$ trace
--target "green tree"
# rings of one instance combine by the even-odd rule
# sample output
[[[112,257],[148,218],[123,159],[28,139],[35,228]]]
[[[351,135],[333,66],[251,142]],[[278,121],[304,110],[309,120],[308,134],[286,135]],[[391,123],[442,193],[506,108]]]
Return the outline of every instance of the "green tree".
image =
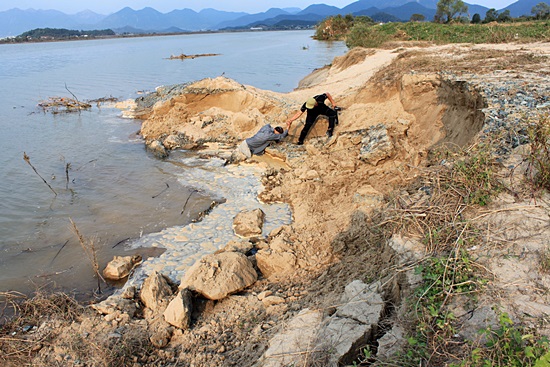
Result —
[[[507,22],[511,20],[512,18],[510,14],[510,10],[504,10],[503,12],[498,15],[497,20],[499,22]]]
[[[486,12],[485,20],[484,18],[484,23],[489,23],[495,21],[497,21],[498,16],[498,12],[493,7]]]
[[[468,6],[461,0],[438,0],[436,14],[434,18],[435,22],[447,23],[451,22],[456,17],[462,14],[467,12]]]
[[[412,22],[421,22],[425,21],[425,17],[424,15],[415,13],[411,15],[410,20]]]
[[[550,13],[550,7],[547,3],[541,2],[536,5],[532,8],[531,12],[535,18],[540,19],[545,19],[549,17]]]
[[[315,38],[321,40],[338,40],[344,38],[347,33],[352,26],[354,17],[351,15],[347,15],[344,17],[339,14],[339,15],[326,18],[318,25],[316,31]]]
[[[476,13],[475,13],[472,18],[471,23],[473,24],[477,24],[481,23],[481,19],[480,14]]]
[[[359,24],[373,25],[373,20],[367,16],[354,16],[350,14],[343,16],[341,15],[331,16],[326,18],[317,25],[315,34],[313,38],[319,40],[341,40],[346,38],[352,28]]]

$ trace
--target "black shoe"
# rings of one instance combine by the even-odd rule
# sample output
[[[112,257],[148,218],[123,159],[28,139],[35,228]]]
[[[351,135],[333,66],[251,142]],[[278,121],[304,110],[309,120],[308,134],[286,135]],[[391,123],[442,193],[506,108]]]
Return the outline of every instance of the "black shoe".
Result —
[[[299,145],[303,145],[303,142],[298,141],[296,144]]]
[[[326,132],[326,134],[328,138],[332,137],[333,133],[333,132],[329,130],[329,131]]]

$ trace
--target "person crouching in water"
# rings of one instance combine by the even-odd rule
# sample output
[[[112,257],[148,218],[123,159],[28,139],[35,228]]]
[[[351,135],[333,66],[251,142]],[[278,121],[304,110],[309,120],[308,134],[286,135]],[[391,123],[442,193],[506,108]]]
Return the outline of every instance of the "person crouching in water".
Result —
[[[249,158],[253,155],[261,155],[265,153],[265,149],[273,142],[279,142],[287,136],[291,123],[287,122],[285,131],[280,125],[274,128],[269,124],[264,125],[255,135],[245,140],[239,145],[238,150],[241,153],[247,158]]]
[[[291,123],[297,119],[306,111],[307,111],[305,126],[303,128],[300,134],[297,144],[302,145],[309,131],[318,117],[322,115],[328,117],[329,125],[326,135],[330,138],[333,134],[334,129],[337,119],[337,112],[335,111],[336,105],[332,97],[329,93],[324,93],[310,98],[304,103],[299,111],[287,121],[287,124]],[[332,109],[324,103],[327,98],[332,105]]]

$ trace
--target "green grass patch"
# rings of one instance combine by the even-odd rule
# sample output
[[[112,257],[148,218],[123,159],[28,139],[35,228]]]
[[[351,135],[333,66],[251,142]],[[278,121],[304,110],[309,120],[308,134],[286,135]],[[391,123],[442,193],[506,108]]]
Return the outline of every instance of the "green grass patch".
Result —
[[[496,170],[495,157],[488,148],[482,148],[474,152],[462,160],[458,160],[455,164],[455,172],[457,180],[461,188],[465,191],[464,198],[467,204],[486,206],[491,202],[492,198],[496,196],[503,190],[503,186],[496,178]]]
[[[438,44],[461,43],[500,43],[546,41],[550,40],[550,23],[546,21],[532,21],[532,22],[498,24],[443,24],[427,22],[387,23],[380,25],[356,24],[350,30],[346,39],[346,44],[349,48],[358,47],[382,47],[385,42],[392,41],[423,41]]]
[[[530,366],[541,367],[550,365],[550,347],[549,340],[545,337],[537,337],[531,331],[519,326],[515,325],[507,313],[503,312],[499,314],[499,326],[495,329],[488,327],[479,331],[487,336],[487,341],[484,346],[473,349],[471,353],[464,361],[459,364],[452,364],[451,367],[466,367],[481,366],[485,367],[498,366],[516,367]]]

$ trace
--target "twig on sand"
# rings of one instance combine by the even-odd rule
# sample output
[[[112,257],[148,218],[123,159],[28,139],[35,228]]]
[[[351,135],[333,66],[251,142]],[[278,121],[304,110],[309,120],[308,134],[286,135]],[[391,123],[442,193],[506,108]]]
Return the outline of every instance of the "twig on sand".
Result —
[[[35,167],[31,164],[29,156],[28,156],[25,151],[23,157],[25,161],[29,164],[34,171],[42,180],[57,197],[57,193],[56,192],[38,172]]]

